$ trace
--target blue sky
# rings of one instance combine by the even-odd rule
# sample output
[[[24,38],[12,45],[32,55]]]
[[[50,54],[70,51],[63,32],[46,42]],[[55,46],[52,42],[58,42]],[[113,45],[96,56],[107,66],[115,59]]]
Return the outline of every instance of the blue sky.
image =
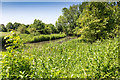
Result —
[[[3,2],[79,2],[88,1],[90,0],[0,0]]]
[[[35,19],[39,19],[43,21],[44,23],[48,24],[50,23],[55,24],[56,21],[61,14],[62,16],[62,8],[67,7],[67,8],[71,5],[75,4],[79,4],[82,2],[2,2],[2,20],[1,18],[0,24],[2,23],[6,25],[9,22],[13,22],[11,23],[18,22],[26,24],[32,24],[34,20]]]

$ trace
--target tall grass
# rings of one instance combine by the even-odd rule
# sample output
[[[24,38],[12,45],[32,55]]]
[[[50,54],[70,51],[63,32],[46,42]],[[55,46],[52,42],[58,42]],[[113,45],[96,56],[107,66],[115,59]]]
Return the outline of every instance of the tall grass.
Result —
[[[69,41],[61,44],[49,44],[49,45],[44,47],[41,49],[33,49],[33,51],[30,51],[30,54],[35,55],[36,71],[38,77],[41,78],[41,77],[44,78],[97,78],[95,79],[104,78],[118,78],[120,77],[119,72],[120,68],[118,64],[119,64],[118,61],[118,41],[117,39],[111,40],[106,40],[102,42],[98,41],[98,42],[92,44],[90,43],[83,43],[79,40],[76,39],[76,40]]]

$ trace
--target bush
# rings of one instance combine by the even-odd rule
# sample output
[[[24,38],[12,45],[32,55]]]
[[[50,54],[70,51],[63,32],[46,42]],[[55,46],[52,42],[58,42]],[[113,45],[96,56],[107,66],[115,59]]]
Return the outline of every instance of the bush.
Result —
[[[3,38],[6,39],[7,46],[6,47],[7,51],[6,52],[2,52],[2,72],[1,70],[2,79],[6,79],[5,78],[12,80],[13,79],[23,79],[28,78],[26,79],[33,77],[34,75],[34,70],[33,72],[34,68],[31,66],[34,65],[30,63],[33,61],[33,57],[29,54],[28,53],[24,53],[24,48],[23,50],[24,46],[24,43],[23,45],[22,41],[19,36],[12,34],[14,35],[9,35]],[[16,47],[17,45],[17,49]]]
[[[7,49],[5,48],[5,44],[6,40],[5,41],[4,37],[2,37],[2,50],[3,50]]]
[[[3,57],[2,60],[3,64],[2,62],[2,74],[1,72],[3,80],[5,78],[11,79],[26,78],[30,78],[30,74],[31,76],[33,72],[32,71],[31,62],[32,60],[33,59],[27,56],[23,56],[23,53],[20,53],[19,51],[19,53],[14,50],[10,52],[9,51],[5,52],[2,52]]]
[[[24,43],[29,42],[34,42],[47,41],[61,38],[66,37],[66,34],[62,33],[64,34],[58,34],[44,35],[38,35],[34,36],[33,34],[26,35],[28,34],[21,34],[20,37],[24,39],[24,41],[23,39]]]
[[[27,30],[25,30],[26,35],[27,34],[29,34],[31,33]]]
[[[12,35],[2,36],[2,49],[5,49],[5,51],[7,47],[15,45],[14,46],[14,48],[17,48],[19,46],[15,43],[17,43],[17,39],[21,38],[12,32],[14,31],[11,31],[11,34],[13,34],[13,37]],[[17,37],[14,37],[15,36]]]
[[[26,31],[27,31],[28,34],[28,31],[26,30],[26,26],[24,25],[20,25],[17,30],[19,32],[22,34],[26,33]]]
[[[42,35],[33,37],[33,41],[31,42],[36,42],[45,41],[57,39],[62,38],[66,36],[65,34],[52,34],[50,35]]]

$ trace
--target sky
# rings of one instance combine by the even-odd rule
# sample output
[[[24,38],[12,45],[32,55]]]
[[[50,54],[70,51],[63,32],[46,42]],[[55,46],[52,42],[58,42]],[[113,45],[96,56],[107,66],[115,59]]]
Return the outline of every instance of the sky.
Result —
[[[72,5],[75,4],[79,4],[82,2],[8,2],[2,1],[2,16],[0,20],[0,24],[5,24],[5,25],[9,22],[13,22],[11,23],[18,22],[24,24],[32,24],[34,20],[34,19],[38,19],[47,24],[51,23],[54,24],[55,24],[55,23],[60,15],[62,15],[62,8],[66,7],[69,8],[71,4]]]
[[[80,2],[87,1],[89,0],[0,0],[3,2]]]

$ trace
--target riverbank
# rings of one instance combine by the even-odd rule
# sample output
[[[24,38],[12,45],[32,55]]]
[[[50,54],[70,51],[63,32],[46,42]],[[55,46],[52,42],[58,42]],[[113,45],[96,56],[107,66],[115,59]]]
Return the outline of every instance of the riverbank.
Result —
[[[42,34],[35,35],[33,34],[18,34],[18,37],[19,35],[21,39],[24,44],[29,43],[35,43],[40,42],[44,43],[44,41],[48,42],[46,41],[50,42],[49,41],[63,38],[67,36],[65,33],[60,33],[58,34],[46,34],[48,35]],[[10,34],[10,33],[7,33],[3,35],[1,33],[0,39],[1,39],[0,42],[1,43],[0,46],[2,46],[1,49],[1,51],[5,51],[6,40],[4,39],[2,39],[3,37]],[[4,31],[3,33],[5,33]],[[17,33],[17,32],[16,31],[16,33]],[[11,34],[12,34],[13,33],[11,33]]]
[[[24,43],[33,43],[37,42],[48,41],[62,38],[66,37],[67,35],[63,33],[59,34],[51,34],[47,35],[43,34],[45,35],[41,34],[37,35],[29,34],[21,34],[19,35],[23,40]]]
[[[50,43],[53,44],[59,43],[60,44],[64,42],[66,42],[70,40],[77,39],[77,37],[66,36],[66,37],[54,40],[46,41],[39,42],[31,43],[26,43],[26,45],[31,47],[32,48],[40,48],[45,45]]]

